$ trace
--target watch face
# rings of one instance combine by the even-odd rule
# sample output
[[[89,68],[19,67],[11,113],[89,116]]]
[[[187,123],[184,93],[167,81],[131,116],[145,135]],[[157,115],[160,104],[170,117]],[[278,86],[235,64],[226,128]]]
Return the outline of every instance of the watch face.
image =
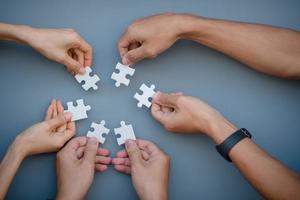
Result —
[[[244,128],[241,128],[241,130],[247,137],[251,138],[252,136],[248,130]]]

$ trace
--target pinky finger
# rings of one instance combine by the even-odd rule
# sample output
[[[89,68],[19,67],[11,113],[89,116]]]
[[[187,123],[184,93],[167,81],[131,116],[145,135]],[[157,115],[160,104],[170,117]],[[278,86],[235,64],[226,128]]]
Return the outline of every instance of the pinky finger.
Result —
[[[129,174],[130,176],[131,172],[131,168],[125,165],[114,165],[115,170],[117,170],[117,171],[122,173]]]

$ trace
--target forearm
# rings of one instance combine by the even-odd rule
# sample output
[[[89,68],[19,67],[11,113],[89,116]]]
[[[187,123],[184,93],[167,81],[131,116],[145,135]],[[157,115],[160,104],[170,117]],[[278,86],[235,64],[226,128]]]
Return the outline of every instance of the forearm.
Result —
[[[9,148],[5,156],[1,162],[0,167],[0,199],[4,199],[11,183],[21,163],[25,156],[22,153],[21,147],[19,146],[18,142],[14,142]]]
[[[263,25],[226,21],[197,17],[189,15],[183,15],[180,20],[178,20],[182,31],[180,37],[180,38],[189,39],[219,51],[255,69],[264,73],[280,77],[293,78],[300,79],[300,33],[289,29],[279,28]]]
[[[267,199],[300,199],[300,176],[273,158],[260,148],[253,142],[249,139],[244,139],[233,148],[230,153],[230,157],[239,170],[243,175],[253,186],[259,192]]]
[[[300,176],[273,158],[260,148],[251,140],[247,138],[242,140],[233,147],[229,154],[232,161],[242,174],[250,183],[255,189],[267,199],[300,199]],[[218,144],[223,141],[237,129],[232,125],[227,125],[231,123],[227,122],[217,122],[214,126],[214,132],[209,136]]]
[[[29,37],[33,29],[32,27],[21,25],[14,25],[2,23],[0,23],[0,40],[8,41],[12,41],[20,43],[27,44],[29,43]]]

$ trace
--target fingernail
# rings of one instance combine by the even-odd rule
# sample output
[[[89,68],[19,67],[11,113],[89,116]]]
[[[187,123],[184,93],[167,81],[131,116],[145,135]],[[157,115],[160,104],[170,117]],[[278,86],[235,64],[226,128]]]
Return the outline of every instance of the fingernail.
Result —
[[[94,137],[92,137],[88,139],[88,143],[94,145],[98,145],[98,140]]]
[[[153,95],[152,99],[154,100],[158,100],[160,97],[161,93],[162,92],[158,91]]]
[[[81,74],[84,74],[85,72],[85,70],[82,66],[79,70],[80,75]]]
[[[122,63],[125,65],[129,65],[130,63],[129,59],[125,56],[122,58]]]
[[[73,115],[69,112],[65,112],[64,115],[64,116],[67,121],[71,120],[72,116]]]
[[[128,148],[131,147],[134,143],[134,141],[132,140],[128,140],[125,142],[125,146]]]

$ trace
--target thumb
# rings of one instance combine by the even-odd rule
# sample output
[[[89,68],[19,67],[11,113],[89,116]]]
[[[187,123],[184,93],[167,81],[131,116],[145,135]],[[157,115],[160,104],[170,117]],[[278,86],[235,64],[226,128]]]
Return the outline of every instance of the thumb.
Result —
[[[62,64],[64,64],[67,68],[68,69],[76,73],[76,74],[80,73],[78,74],[84,74],[85,72],[85,71],[84,67],[80,64],[81,63],[75,60],[71,57],[68,54],[63,61]]]
[[[92,163],[90,164],[94,164],[95,162],[97,152],[99,143],[97,139],[93,137],[92,138],[88,138],[88,140],[87,144],[85,148],[84,155],[84,160],[87,160],[85,161]]]
[[[66,112],[66,113],[61,114],[51,119],[46,121],[47,124],[49,125],[50,129],[53,129],[65,124],[66,123],[71,120],[72,115],[70,113]]]
[[[134,140],[127,140],[125,144],[125,147],[127,152],[129,156],[130,162],[132,166],[139,164],[142,160],[142,157],[141,152],[138,146]]]
[[[143,45],[139,47],[131,50],[126,53],[123,57],[122,59],[122,63],[126,65],[131,65],[147,57],[147,54]]]
[[[177,103],[178,99],[180,96],[181,95],[173,95],[165,93],[159,92],[160,91],[156,92],[154,96],[153,95],[153,100],[157,103],[163,106],[170,107],[177,107]]]

